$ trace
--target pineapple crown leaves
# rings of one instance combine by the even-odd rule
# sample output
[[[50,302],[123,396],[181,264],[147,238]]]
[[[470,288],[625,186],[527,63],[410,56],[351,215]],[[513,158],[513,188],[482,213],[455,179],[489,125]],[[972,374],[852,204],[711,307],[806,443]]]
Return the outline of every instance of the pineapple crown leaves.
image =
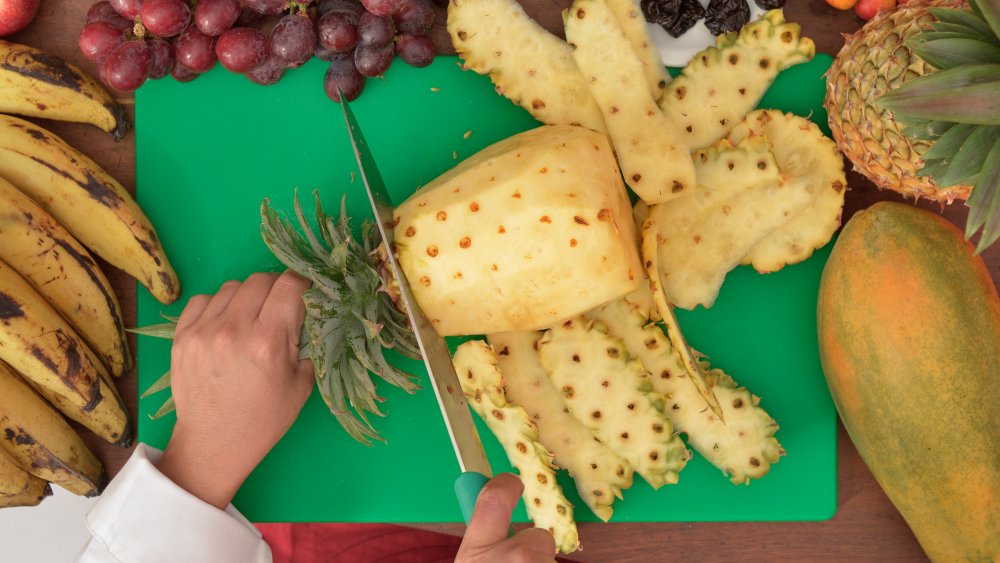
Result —
[[[302,294],[306,309],[303,340],[303,355],[313,360],[318,388],[328,407],[350,436],[366,446],[373,440],[384,441],[372,425],[368,415],[384,416],[377,404],[385,400],[378,395],[370,374],[374,374],[388,383],[409,393],[419,390],[416,377],[391,365],[384,355],[384,348],[394,349],[408,357],[419,358],[419,350],[405,313],[398,308],[390,290],[394,281],[383,279],[382,273],[390,270],[380,267],[382,241],[378,232],[370,222],[362,226],[360,240],[353,236],[343,199],[339,218],[335,220],[324,213],[317,192],[315,217],[319,234],[313,230],[302,209],[297,194],[294,200],[294,212],[299,229],[271,209],[266,199],[261,206],[261,233],[266,245],[282,263],[313,282],[313,287]]]
[[[967,239],[982,229],[976,252],[980,253],[1000,238],[1000,3],[993,0],[969,0],[971,11],[951,8],[934,8],[929,11],[937,20],[908,41],[908,45],[918,56],[939,70],[910,81],[880,97],[875,103],[892,112],[896,120],[907,125],[903,133],[915,140],[930,140],[934,143],[923,156],[924,165],[918,174],[931,177],[938,186],[972,185],[973,189],[967,201],[970,211],[966,226]]]

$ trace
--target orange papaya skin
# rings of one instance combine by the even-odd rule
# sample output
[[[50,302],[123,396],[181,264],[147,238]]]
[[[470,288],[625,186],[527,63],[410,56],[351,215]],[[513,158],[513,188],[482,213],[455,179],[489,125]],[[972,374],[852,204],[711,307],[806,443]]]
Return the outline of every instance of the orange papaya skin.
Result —
[[[821,361],[837,410],[856,448],[886,494],[905,519],[928,556],[935,561],[1000,561],[1000,299],[985,265],[955,226],[935,214],[905,204],[884,202],[856,214],[843,229],[822,274],[818,303],[818,330]]]

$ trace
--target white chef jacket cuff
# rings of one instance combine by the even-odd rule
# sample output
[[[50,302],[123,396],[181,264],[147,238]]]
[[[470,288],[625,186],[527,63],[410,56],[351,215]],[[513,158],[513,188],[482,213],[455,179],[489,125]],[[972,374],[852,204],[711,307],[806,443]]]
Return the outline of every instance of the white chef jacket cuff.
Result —
[[[238,562],[271,561],[270,550],[258,530],[231,505],[222,511],[187,492],[161,473],[153,464],[163,455],[160,451],[140,443],[131,458],[107,488],[85,520],[94,538],[115,560],[131,562]]]

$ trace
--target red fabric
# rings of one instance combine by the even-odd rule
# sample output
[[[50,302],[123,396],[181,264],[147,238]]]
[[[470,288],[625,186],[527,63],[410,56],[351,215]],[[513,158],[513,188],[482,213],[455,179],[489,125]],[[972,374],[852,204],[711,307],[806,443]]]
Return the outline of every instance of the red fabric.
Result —
[[[270,523],[256,525],[271,548],[275,563],[430,563],[454,561],[462,538],[398,526],[381,524],[304,524]]]

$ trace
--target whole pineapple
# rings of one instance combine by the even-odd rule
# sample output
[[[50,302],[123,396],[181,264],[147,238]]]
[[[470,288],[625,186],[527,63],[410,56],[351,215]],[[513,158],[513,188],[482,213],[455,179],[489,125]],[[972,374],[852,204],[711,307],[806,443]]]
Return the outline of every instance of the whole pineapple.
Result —
[[[893,190],[916,199],[921,197],[945,203],[968,198],[971,189],[969,185],[940,186],[929,177],[918,173],[924,165],[923,156],[933,144],[933,139],[910,139],[903,131],[906,126],[898,121],[892,112],[875,104],[877,99],[907,82],[933,72],[934,68],[916,55],[908,41],[937,20],[928,9],[935,7],[963,7],[965,0],[916,0],[903,4],[895,10],[881,12],[847,40],[829,70],[825,103],[831,130],[840,149],[853,163],[855,168],[879,187]]]

